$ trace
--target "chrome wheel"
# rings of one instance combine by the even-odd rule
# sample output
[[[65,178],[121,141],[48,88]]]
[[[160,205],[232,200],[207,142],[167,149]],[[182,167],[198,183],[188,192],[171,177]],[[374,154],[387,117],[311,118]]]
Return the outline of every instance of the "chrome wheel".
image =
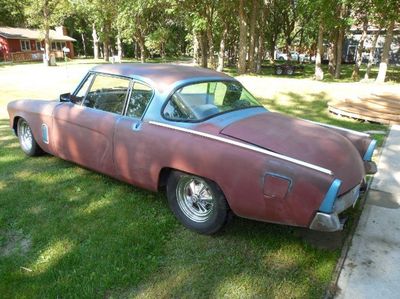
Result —
[[[20,139],[21,145],[24,151],[29,152],[32,150],[33,144],[33,137],[31,129],[28,124],[25,120],[24,120],[19,123],[19,132],[18,132]]]
[[[177,201],[179,207],[186,217],[195,222],[200,223],[206,222],[211,216],[213,212],[215,205],[215,200],[212,193],[209,185],[202,179],[197,177],[185,175],[181,177],[177,185],[176,191],[176,195]]]

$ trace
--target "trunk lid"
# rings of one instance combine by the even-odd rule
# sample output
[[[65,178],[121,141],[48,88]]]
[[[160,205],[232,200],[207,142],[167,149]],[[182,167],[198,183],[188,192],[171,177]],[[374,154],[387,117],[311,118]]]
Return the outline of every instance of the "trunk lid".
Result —
[[[277,153],[313,164],[331,170],[334,174],[334,176],[342,180],[341,194],[349,190],[361,181],[364,176],[364,167],[360,154],[349,139],[331,129],[302,120],[271,112],[267,112],[237,121],[227,126],[221,130],[220,134],[240,140]]]

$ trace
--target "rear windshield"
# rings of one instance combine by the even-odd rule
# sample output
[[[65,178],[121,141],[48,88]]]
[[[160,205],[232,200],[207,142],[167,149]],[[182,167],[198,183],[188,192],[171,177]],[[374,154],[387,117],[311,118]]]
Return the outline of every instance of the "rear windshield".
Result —
[[[163,111],[164,117],[171,120],[184,121],[198,121],[206,119],[222,113],[253,107],[258,107],[262,105],[238,82],[218,81],[216,82],[205,82],[188,85],[181,88],[174,93],[168,101]]]

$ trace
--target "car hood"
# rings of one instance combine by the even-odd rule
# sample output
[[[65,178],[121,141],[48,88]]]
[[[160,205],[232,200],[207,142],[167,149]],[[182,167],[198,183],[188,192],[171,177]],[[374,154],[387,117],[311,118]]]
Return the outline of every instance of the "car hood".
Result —
[[[342,135],[328,128],[302,120],[271,112],[267,112],[237,121],[227,126],[221,130],[220,134],[231,137],[286,156],[300,160],[331,170],[335,177],[342,180],[342,185],[340,193],[346,192],[359,183],[365,175],[364,170],[363,162],[359,153],[351,141]]]

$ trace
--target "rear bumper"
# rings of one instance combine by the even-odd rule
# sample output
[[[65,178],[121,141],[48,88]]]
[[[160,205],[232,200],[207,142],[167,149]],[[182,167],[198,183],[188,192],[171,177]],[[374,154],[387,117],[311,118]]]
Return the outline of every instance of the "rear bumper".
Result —
[[[310,229],[315,230],[329,232],[337,231],[343,229],[344,224],[340,219],[338,215],[350,207],[355,205],[360,195],[360,191],[361,185],[358,185],[352,189],[348,192],[337,198],[334,203],[333,208],[331,213],[329,213],[318,211],[314,217],[309,227]]]
[[[309,228],[313,230],[321,231],[330,232],[338,231],[343,229],[343,225],[340,221],[339,217],[336,213],[328,214],[320,212],[317,212]]]

